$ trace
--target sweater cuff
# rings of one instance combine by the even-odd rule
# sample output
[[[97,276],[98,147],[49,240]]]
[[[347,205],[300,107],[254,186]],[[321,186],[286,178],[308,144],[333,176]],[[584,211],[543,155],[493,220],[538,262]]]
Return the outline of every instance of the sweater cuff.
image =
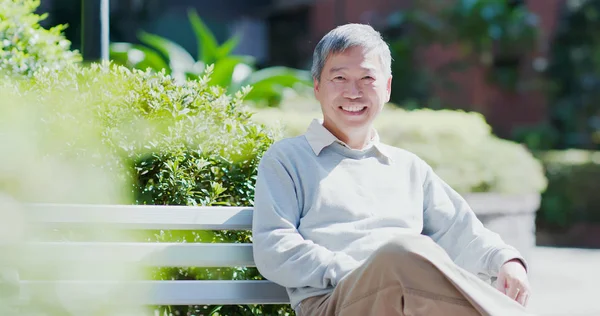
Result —
[[[358,262],[348,255],[344,253],[336,252],[332,261],[328,267],[327,276],[330,280],[330,284],[335,287],[338,283],[358,266]]]
[[[497,276],[501,267],[508,261],[516,259],[520,261],[524,267],[527,273],[529,271],[529,267],[526,261],[517,250],[508,248],[503,248],[496,253],[493,258],[492,263],[491,272],[492,276]]]

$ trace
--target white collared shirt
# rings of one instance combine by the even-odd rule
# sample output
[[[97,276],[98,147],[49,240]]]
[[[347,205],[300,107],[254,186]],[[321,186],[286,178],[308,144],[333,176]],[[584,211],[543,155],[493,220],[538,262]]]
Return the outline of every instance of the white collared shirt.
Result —
[[[313,119],[304,135],[314,153],[318,156],[324,148],[336,142],[337,142],[351,149],[348,145],[341,141],[326,128],[322,125],[322,120]],[[373,129],[373,135],[365,147],[360,150],[367,150],[372,147],[376,148],[380,154],[390,162],[392,158],[390,153],[380,141],[379,135],[375,129]]]

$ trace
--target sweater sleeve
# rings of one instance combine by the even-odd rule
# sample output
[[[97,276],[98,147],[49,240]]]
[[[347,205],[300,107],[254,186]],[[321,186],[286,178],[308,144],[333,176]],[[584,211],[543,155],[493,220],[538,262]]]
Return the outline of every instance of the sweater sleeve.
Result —
[[[497,233],[491,231],[483,226],[463,197],[462,197],[446,183],[436,175],[430,166],[422,162],[424,170],[424,228],[423,233],[429,236],[443,248],[457,265],[484,279],[496,277],[501,266],[506,262],[512,259],[519,259],[527,270],[527,263],[515,248],[506,244]]]
[[[300,222],[301,212],[296,192],[296,187],[290,174],[282,162],[267,152],[259,164],[255,193],[253,223],[254,260],[259,271],[266,278],[287,288],[298,288],[302,287],[325,288],[329,286],[335,286],[339,279],[348,273],[355,265],[354,259],[344,253],[334,252],[303,238],[297,229]]]

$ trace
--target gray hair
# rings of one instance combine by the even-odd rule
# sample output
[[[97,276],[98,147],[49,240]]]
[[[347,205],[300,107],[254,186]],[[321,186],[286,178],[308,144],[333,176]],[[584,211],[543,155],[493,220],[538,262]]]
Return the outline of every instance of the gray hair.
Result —
[[[323,37],[316,46],[313,55],[313,62],[311,72],[313,79],[319,81],[327,59],[330,55],[341,53],[352,47],[362,47],[369,51],[376,50],[380,56],[383,69],[387,76],[391,75],[391,55],[390,50],[387,44],[382,38],[380,34],[369,25],[352,23],[339,26],[332,30]]]

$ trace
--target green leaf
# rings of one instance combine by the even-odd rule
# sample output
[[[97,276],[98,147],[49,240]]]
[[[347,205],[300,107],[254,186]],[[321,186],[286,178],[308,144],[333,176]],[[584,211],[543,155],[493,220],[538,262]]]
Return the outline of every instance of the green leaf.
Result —
[[[117,42],[115,43],[111,43],[110,48],[110,58],[117,63],[123,65],[143,70],[150,68],[157,71],[164,69],[169,73],[171,72],[168,64],[160,54],[153,50],[144,46],[122,42]]]
[[[240,36],[236,34],[236,35],[230,38],[222,45],[217,49],[216,56],[217,61],[221,59],[222,58],[228,57],[237,46],[239,44]]]
[[[166,38],[142,31],[138,35],[139,39],[145,44],[154,48],[168,58],[170,68],[175,75],[180,75],[194,68],[195,60],[182,46]]]
[[[274,83],[265,83],[254,86],[244,99],[247,100],[257,101],[261,101],[266,100],[269,105],[276,104],[281,100],[282,95],[284,91],[285,86]]]
[[[218,312],[224,307],[221,305],[220,305],[213,307],[213,308],[209,313],[208,315],[211,316],[218,315]]]
[[[213,63],[216,61],[217,57],[218,44],[215,37],[208,27],[202,21],[195,10],[189,10],[188,15],[189,19],[197,38],[198,50],[198,60],[200,60],[207,64]]]
[[[296,83],[301,83],[311,85],[312,83],[310,72],[302,70],[298,70],[285,67],[268,67],[270,68],[265,68],[252,73],[247,80],[242,83],[242,85],[252,85],[268,83],[277,83],[284,86],[291,86]]]
[[[303,84],[309,86],[313,85],[309,71],[297,70],[285,67],[270,67],[251,73],[246,80],[237,85],[232,84],[231,88],[235,91],[239,90],[239,87],[249,85],[253,87],[249,94],[246,96],[245,100],[259,100],[264,99],[269,100],[280,99],[284,88],[288,87],[292,87],[298,84]]]
[[[111,43],[110,50],[110,59],[115,63],[120,65],[132,67],[129,63],[128,55],[128,51],[122,51],[118,49],[113,49],[113,45]]]
[[[249,56],[229,56],[231,57],[226,57],[219,60],[215,63],[213,74],[212,73],[211,78],[210,85],[218,85],[222,87],[229,87],[232,83],[233,76],[235,67],[241,64],[246,64],[252,59],[246,58]]]

